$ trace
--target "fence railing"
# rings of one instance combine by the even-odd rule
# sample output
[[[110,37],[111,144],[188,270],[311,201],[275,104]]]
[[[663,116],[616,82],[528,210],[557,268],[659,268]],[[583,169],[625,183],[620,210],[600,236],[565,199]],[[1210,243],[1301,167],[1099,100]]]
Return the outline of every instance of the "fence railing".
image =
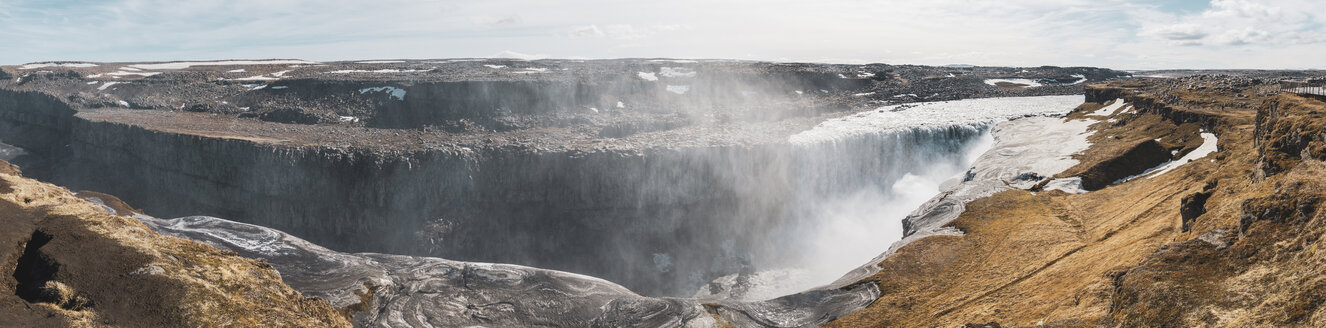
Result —
[[[1302,94],[1309,94],[1326,96],[1326,79],[1309,79],[1305,80],[1280,80],[1280,91]]]

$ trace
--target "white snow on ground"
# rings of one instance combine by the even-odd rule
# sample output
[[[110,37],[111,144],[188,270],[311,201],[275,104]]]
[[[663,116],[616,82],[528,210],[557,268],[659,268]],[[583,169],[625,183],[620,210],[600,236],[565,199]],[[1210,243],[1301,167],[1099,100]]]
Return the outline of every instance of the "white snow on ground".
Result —
[[[910,97],[914,98],[919,97],[915,94],[900,94],[892,96],[893,98],[897,98]]]
[[[104,75],[102,74],[92,74],[94,75],[89,75],[85,77],[87,78],[99,78]]]
[[[1045,190],[1059,190],[1073,194],[1080,194],[1088,192],[1087,190],[1083,189],[1081,177],[1071,177],[1069,178],[1065,178],[1055,179],[1047,182],[1043,188]]]
[[[543,73],[549,71],[549,69],[547,68],[525,68],[524,70],[515,72],[513,73],[524,74]]]
[[[134,75],[146,77],[157,75],[162,73],[160,72],[136,72],[116,71],[118,72],[105,73],[114,77]]]
[[[107,82],[99,87],[98,86],[98,90],[103,91],[112,86],[118,84],[119,84],[123,82],[119,82],[111,81],[112,82]]]
[[[1081,96],[1043,96],[1030,97],[989,98],[910,104],[910,108],[894,112],[901,105],[885,106],[878,109],[827,120],[810,129],[789,137],[789,141],[795,144],[810,144],[839,139],[850,136],[886,132],[896,130],[930,126],[981,125],[1027,116],[1059,115],[1081,103]]]
[[[619,101],[616,103],[616,107],[619,108],[625,108],[625,104],[623,102]]]
[[[171,62],[147,64],[139,64],[129,65],[131,67],[148,70],[177,69],[183,69],[195,66],[219,66],[242,65],[263,65],[286,64],[317,64],[317,62],[306,61],[302,60],[261,60],[255,61],[234,60],[230,61],[212,61],[190,62]]]
[[[1086,75],[1078,74],[1074,74],[1070,76],[1080,79],[1069,84],[1074,85],[1086,82],[1088,79],[1084,76]]]
[[[993,86],[997,86],[999,83],[1004,82],[1018,84],[1024,84],[1023,88],[1038,87],[1043,86],[1039,81],[1030,79],[986,79],[983,83]]]
[[[269,77],[261,75],[256,76],[252,76],[242,78],[230,79],[236,81],[270,81],[279,80],[279,78],[273,77]]]
[[[637,72],[637,76],[642,79],[649,81],[658,81],[658,77],[652,72]]]
[[[698,63],[698,61],[694,60],[664,60],[658,59],[660,60],[649,60],[649,62],[667,62],[683,64],[688,63]]]
[[[331,74],[337,74],[360,73],[406,73],[423,72],[426,70],[410,69],[382,69],[378,70],[340,70],[325,72]]]
[[[1203,132],[1199,135],[1204,139],[1202,144],[1185,155],[1178,160],[1168,161],[1157,166],[1149,169],[1139,174],[1127,177],[1114,182],[1114,184],[1123,183],[1138,177],[1145,178],[1161,175],[1177,168],[1185,164],[1202,158],[1218,150],[1217,148],[1218,140],[1217,136],[1212,133],[1207,132]]]
[[[678,94],[685,94],[690,88],[690,86],[686,85],[667,85],[666,87],[666,91]]]
[[[499,69],[507,67],[504,65],[496,65],[486,64],[482,66],[494,69]]]
[[[1100,117],[1109,116],[1117,110],[1121,108],[1126,104],[1124,100],[1120,98],[1115,100],[1108,105],[1101,108],[1086,115],[1089,116],[1096,116]]]
[[[292,70],[284,70],[286,71],[281,71],[269,74],[276,77],[283,77],[283,75],[289,72],[294,71]]]
[[[378,64],[399,63],[403,63],[406,61],[400,60],[374,60],[370,61],[360,61],[355,63],[362,64]]]
[[[694,78],[697,73],[690,69],[682,67],[661,67],[658,75],[671,78]]]
[[[403,101],[405,97],[407,91],[403,89],[398,88],[389,86],[385,86],[381,87],[377,87],[360,89],[359,92],[363,94],[371,92],[385,92],[389,93],[389,97],[394,99]]]
[[[859,78],[868,78],[873,77],[876,75],[874,73],[866,72],[861,72],[857,74],[858,79]]]
[[[121,67],[120,70],[127,71],[143,71],[140,69],[128,66],[124,66],[126,67]]]
[[[97,64],[87,63],[34,63],[20,66],[19,68],[24,70],[41,68],[52,67],[60,67],[83,68],[94,67],[98,66]]]
[[[237,73],[244,72],[247,70],[243,69],[236,69],[227,71],[229,73]]]
[[[100,81],[89,81],[91,82],[87,82],[86,84],[91,85],[100,83]]]
[[[359,120],[357,117],[349,116],[340,116],[340,121],[343,122],[350,123],[355,122],[359,122]]]
[[[862,97],[872,95],[876,93],[874,92],[868,92],[866,93],[859,93],[853,94],[853,96],[860,97]]]
[[[130,104],[126,101],[122,100],[121,99],[118,103],[122,106],[126,108],[131,108]]]

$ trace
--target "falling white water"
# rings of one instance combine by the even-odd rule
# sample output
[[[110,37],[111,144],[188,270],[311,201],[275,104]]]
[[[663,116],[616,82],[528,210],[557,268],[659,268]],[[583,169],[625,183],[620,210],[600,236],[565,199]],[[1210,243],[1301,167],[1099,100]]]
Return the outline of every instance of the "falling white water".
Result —
[[[790,140],[803,153],[811,154],[810,173],[825,172],[829,174],[812,174],[800,185],[804,188],[818,188],[802,196],[802,213],[787,241],[799,245],[795,251],[785,256],[780,263],[757,263],[757,272],[748,274],[747,291],[724,296],[746,299],[768,299],[828,284],[877,257],[903,236],[902,219],[940,192],[941,185],[958,183],[976,159],[993,147],[994,139],[989,128],[998,122],[1020,117],[1064,114],[1082,102],[1080,96],[1036,97],[979,99],[892,107],[827,121],[813,129],[794,136]],[[843,178],[841,174],[859,174]]]

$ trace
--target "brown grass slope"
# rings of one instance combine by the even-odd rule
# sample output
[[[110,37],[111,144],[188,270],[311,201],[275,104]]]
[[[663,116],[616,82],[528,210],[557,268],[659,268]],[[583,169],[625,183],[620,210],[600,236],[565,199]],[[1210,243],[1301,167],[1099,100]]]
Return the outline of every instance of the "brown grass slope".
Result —
[[[1105,85],[1139,106],[1136,111],[1118,112],[1097,124],[1092,147],[1080,157],[1081,163],[1060,176],[1083,176],[1129,152],[1119,151],[1150,139],[1169,149],[1179,150],[1174,159],[1201,144],[1198,128],[1210,129],[1219,136],[1219,151],[1163,175],[1133,180],[1081,195],[1053,192],[1007,191],[976,201],[951,225],[965,232],[963,236],[931,237],[909,244],[881,264],[883,271],[869,279],[881,286],[883,296],[866,309],[828,324],[832,327],[949,327],[992,322],[1003,326],[1120,327],[1326,327],[1326,245],[1320,245],[1326,233],[1326,215],[1319,210],[1326,195],[1326,152],[1323,146],[1326,102],[1292,95],[1245,96],[1214,88],[1191,90],[1155,81],[1129,86]],[[1097,104],[1080,107],[1079,112],[1101,108]],[[1263,104],[1249,109],[1247,102]]]
[[[278,273],[264,262],[245,258],[201,243],[159,235],[134,219],[106,213],[102,208],[84,201],[65,189],[19,176],[17,168],[0,160],[0,227],[0,285],[0,327],[91,327],[112,326],[147,327],[350,327],[349,321],[321,300],[304,297],[283,283]]]

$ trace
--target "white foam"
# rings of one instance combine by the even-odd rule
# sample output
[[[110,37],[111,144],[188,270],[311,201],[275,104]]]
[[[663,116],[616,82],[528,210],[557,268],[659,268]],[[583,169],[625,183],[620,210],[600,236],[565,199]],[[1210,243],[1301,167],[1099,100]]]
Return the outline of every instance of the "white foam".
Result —
[[[179,69],[183,69],[195,66],[219,66],[242,65],[265,65],[288,64],[317,64],[317,62],[306,61],[302,60],[260,60],[256,61],[234,60],[229,61],[208,61],[186,62],[169,62],[146,64],[138,64],[130,65],[130,67],[148,70]]]

